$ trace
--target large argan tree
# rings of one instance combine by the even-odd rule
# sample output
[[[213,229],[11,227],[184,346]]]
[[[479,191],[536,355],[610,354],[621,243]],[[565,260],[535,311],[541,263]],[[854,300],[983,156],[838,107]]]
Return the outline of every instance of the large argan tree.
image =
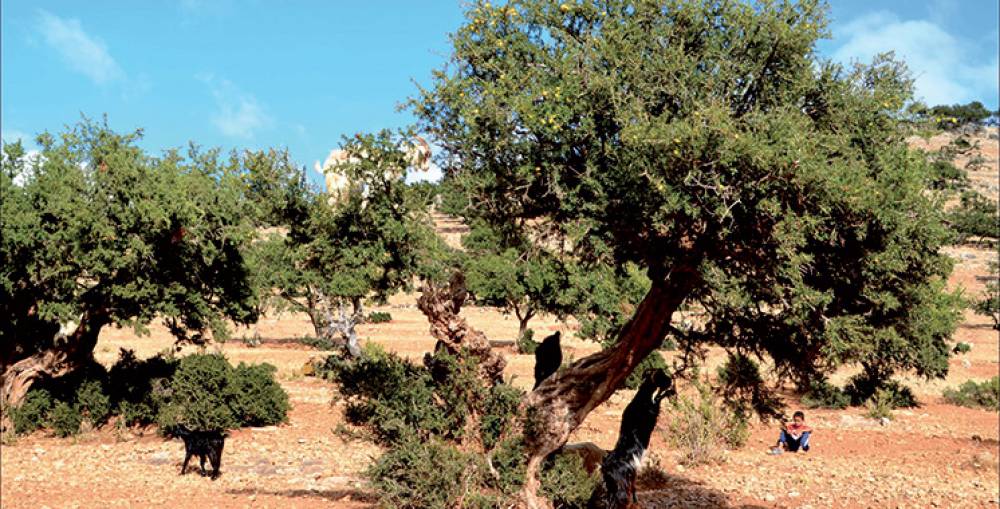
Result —
[[[100,331],[107,325],[130,326],[141,332],[153,319],[163,319],[177,338],[197,342],[227,336],[227,322],[248,323],[256,320],[254,300],[242,251],[254,232],[238,158],[227,163],[214,151],[202,152],[193,148],[186,158],[174,150],[153,158],[136,145],[141,133],[117,134],[105,124],[85,120],[57,137],[46,133],[37,138],[42,148],[37,156],[27,156],[20,144],[4,145],[0,193],[2,200],[0,255],[0,364],[2,368],[2,404],[17,405],[37,378],[61,376],[90,363]]]
[[[947,371],[947,341],[957,322],[956,297],[944,291],[951,264],[938,250],[948,238],[937,204],[923,191],[929,174],[926,161],[908,150],[898,113],[912,95],[905,67],[888,57],[847,69],[817,57],[814,43],[825,34],[824,7],[814,0],[780,2],[595,0],[513,0],[500,6],[478,1],[467,10],[467,20],[454,35],[452,59],[411,104],[422,125],[443,149],[442,165],[471,194],[466,218],[500,225],[516,223],[564,236],[578,259],[616,265],[636,263],[647,272],[651,286],[613,347],[576,361],[529,394],[528,473],[524,497],[536,506],[537,468],[673,329],[671,315],[684,303],[703,309],[707,323],[682,337],[689,343],[721,345],[732,352],[770,358],[779,377],[801,381],[848,363],[857,364],[875,381],[902,369],[939,377]]]

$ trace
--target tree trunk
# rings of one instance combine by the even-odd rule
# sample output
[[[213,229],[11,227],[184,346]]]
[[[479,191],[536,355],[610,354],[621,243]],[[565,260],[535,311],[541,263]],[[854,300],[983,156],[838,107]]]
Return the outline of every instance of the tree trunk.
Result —
[[[655,282],[638,307],[635,314],[621,332],[617,343],[612,347],[579,360],[564,370],[548,378],[526,398],[527,417],[525,435],[528,457],[525,483],[521,494],[523,503],[532,509],[549,506],[546,502],[538,497],[538,471],[544,459],[564,444],[572,433],[592,410],[605,401],[615,392],[643,359],[661,345],[669,330],[672,314],[676,311],[695,285],[697,273],[690,269],[675,269],[660,282]]]
[[[484,333],[470,326],[459,314],[467,296],[467,291],[464,284],[464,276],[459,272],[455,272],[448,286],[439,288],[429,283],[424,286],[416,304],[431,324],[431,336],[438,340],[438,345],[445,347],[451,354],[458,355],[464,347],[479,360],[479,375],[482,380],[490,385],[501,381],[506,362],[502,356],[492,351],[490,343]]]
[[[101,328],[109,322],[104,313],[85,313],[76,329],[66,334],[57,334],[50,347],[5,366],[0,384],[0,402],[4,409],[4,418],[0,428],[6,430],[9,426],[7,409],[21,404],[33,384],[42,376],[53,377],[62,376],[84,366],[93,359],[93,353]]]
[[[521,342],[527,329],[530,320],[534,314],[532,310],[528,309],[522,317],[519,307],[515,306],[514,309],[515,315],[519,321],[519,328],[517,337],[515,340],[515,347],[518,353],[525,353],[521,347]]]

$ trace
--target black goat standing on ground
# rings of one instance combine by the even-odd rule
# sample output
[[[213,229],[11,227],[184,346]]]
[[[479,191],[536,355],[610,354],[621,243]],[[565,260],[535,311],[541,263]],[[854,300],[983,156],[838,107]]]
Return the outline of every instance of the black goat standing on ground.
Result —
[[[553,334],[545,338],[541,344],[535,349],[535,364],[534,371],[535,381],[533,390],[539,386],[544,380],[556,372],[561,365],[562,361],[562,355],[560,341],[561,333],[558,331]]]
[[[205,462],[207,456],[213,469],[211,477],[214,481],[220,476],[221,457],[224,447],[225,435],[224,431],[192,431],[183,426],[178,426],[171,431],[171,435],[179,437],[184,441],[186,455],[182,466],[181,475],[185,474],[190,458],[195,455],[199,455],[201,475],[206,475]]]
[[[618,441],[612,452],[606,456],[602,463],[602,475],[604,479],[606,508],[611,509],[623,509],[629,507],[630,503],[638,503],[635,484],[638,471],[647,448],[660,411],[660,402],[666,397],[674,395],[675,391],[672,379],[661,369],[657,369],[646,375],[635,396],[623,412]]]

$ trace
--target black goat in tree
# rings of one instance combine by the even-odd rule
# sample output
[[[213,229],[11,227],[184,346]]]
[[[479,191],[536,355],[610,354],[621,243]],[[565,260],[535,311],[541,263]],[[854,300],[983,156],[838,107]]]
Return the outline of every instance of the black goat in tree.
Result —
[[[660,404],[663,398],[676,394],[672,378],[660,368],[647,373],[635,396],[623,411],[619,437],[615,447],[603,460],[601,469],[605,485],[605,501],[607,509],[623,509],[638,503],[635,485],[637,474],[647,448],[660,411]]]
[[[562,355],[560,341],[561,333],[557,330],[555,333],[545,338],[541,344],[535,349],[535,362],[534,373],[535,381],[533,390],[539,386],[544,380],[556,372],[561,365],[562,361]]]

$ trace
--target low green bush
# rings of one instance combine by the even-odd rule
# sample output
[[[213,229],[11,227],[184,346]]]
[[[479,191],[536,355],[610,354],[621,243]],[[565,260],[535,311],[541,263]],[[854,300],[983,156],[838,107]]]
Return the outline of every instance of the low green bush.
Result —
[[[76,435],[79,431],[83,418],[79,411],[69,404],[63,401],[57,401],[48,416],[48,422],[57,437],[66,437]]]
[[[540,494],[552,500],[554,507],[569,509],[586,509],[593,493],[602,482],[600,475],[596,470],[592,475],[585,470],[583,460],[579,455],[571,454],[557,455],[550,465],[541,472],[540,479],[541,487]]]
[[[392,321],[392,317],[390,313],[376,311],[372,312],[366,317],[365,322],[374,324],[383,323],[387,323]]]
[[[517,348],[519,353],[526,354],[534,354],[539,344],[533,340],[534,332],[532,329],[526,329],[522,335],[517,340]]]
[[[807,408],[816,408],[845,409],[850,403],[850,397],[841,389],[831,384],[825,380],[820,380],[811,382],[809,389],[803,395],[801,399],[802,405]]]
[[[885,391],[882,396],[885,400],[884,404],[888,404],[893,408],[912,408],[920,405],[910,388],[894,380],[878,381],[872,379],[862,372],[850,379],[843,392],[850,398],[853,406],[863,406],[880,391]]]
[[[964,383],[956,389],[945,389],[943,393],[944,399],[951,404],[973,408],[980,407],[996,411],[1000,411],[1000,376],[995,376],[990,379],[982,382],[977,382],[970,380]]]
[[[276,368],[269,364],[248,365],[241,362],[234,370],[226,390],[226,400],[236,419],[243,426],[265,426],[274,425],[287,421],[287,413],[289,409],[288,395],[275,379]]]
[[[181,359],[164,395],[157,419],[159,426],[165,430],[181,425],[193,430],[215,431],[247,426],[257,426],[277,424],[286,420],[289,406],[287,395],[274,378],[275,368],[267,364],[257,365],[241,364],[235,368],[220,354],[192,354]]]
[[[457,447],[436,437],[424,440],[411,435],[402,439],[375,461],[369,468],[366,474],[378,496],[380,506],[404,509],[450,509],[457,506],[470,493],[476,492],[477,487],[485,485],[488,470],[481,457],[461,452]]]
[[[955,354],[964,354],[970,352],[972,348],[970,344],[963,342],[959,342],[953,347],[952,352]]]
[[[298,343],[315,348],[319,350],[331,351],[340,349],[338,347],[332,339],[307,335],[295,339]]]
[[[878,389],[873,397],[866,402],[867,411],[866,415],[871,418],[876,420],[887,419],[893,419],[892,411],[895,407],[894,404],[896,396],[895,393],[887,389]]]
[[[27,434],[39,429],[47,427],[49,422],[48,418],[54,404],[53,399],[49,392],[44,389],[33,388],[27,394],[24,400],[20,406],[14,407],[10,410],[11,418],[14,428],[16,434]]]

